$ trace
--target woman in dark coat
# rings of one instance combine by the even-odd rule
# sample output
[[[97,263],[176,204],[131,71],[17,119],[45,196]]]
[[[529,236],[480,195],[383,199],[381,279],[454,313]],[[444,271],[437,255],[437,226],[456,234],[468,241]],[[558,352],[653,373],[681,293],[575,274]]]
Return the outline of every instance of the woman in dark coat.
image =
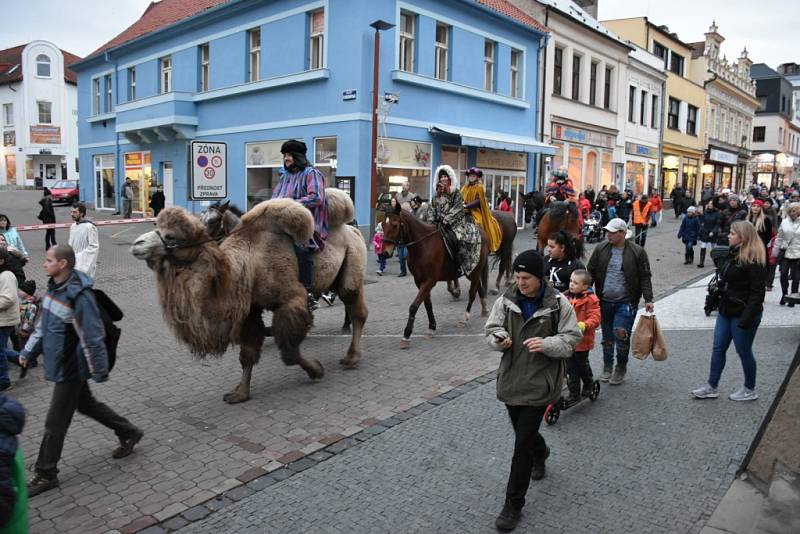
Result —
[[[150,202],[150,206],[153,211],[153,216],[157,217],[160,212],[164,209],[165,205],[165,196],[163,192],[163,185],[158,185],[155,192],[151,195]]]
[[[51,191],[45,187],[43,195],[39,202],[41,209],[38,217],[43,224],[52,224],[56,222],[56,218],[52,201],[52,196]],[[47,229],[45,232],[45,246],[47,251],[52,246],[56,245],[55,229]]]
[[[707,250],[712,250],[717,240],[722,221],[722,217],[721,213],[715,206],[713,202],[708,202],[705,207],[703,215],[701,216],[699,237],[700,249],[700,259],[698,264],[698,268],[703,268]]]

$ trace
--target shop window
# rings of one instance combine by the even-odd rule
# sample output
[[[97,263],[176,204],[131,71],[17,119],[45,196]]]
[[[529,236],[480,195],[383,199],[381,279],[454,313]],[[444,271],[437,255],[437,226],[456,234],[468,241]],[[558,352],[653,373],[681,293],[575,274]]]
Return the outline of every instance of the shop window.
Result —
[[[554,51],[554,83],[553,94],[560,96],[562,94],[563,74],[563,49],[557,46]]]
[[[200,67],[199,78],[199,91],[202,92],[208,91],[210,87],[209,83],[210,79],[210,48],[208,43],[199,46],[199,63]]]
[[[251,143],[246,144],[247,204],[248,210],[258,203],[271,198],[274,187],[278,185],[280,178],[279,170],[283,165],[283,159],[280,150],[283,140],[265,142]]]
[[[400,16],[400,26],[399,30],[400,34],[399,57],[399,69],[408,72],[414,72],[415,63],[414,58],[415,31],[416,27],[416,15],[403,11]]]
[[[132,210],[138,212],[142,212],[149,209],[150,190],[152,182],[151,152],[132,152],[124,153],[124,163],[125,167],[124,178],[131,180],[131,184],[135,195],[131,201]]]
[[[699,164],[698,160],[689,158],[686,158],[682,167],[683,173],[683,187],[694,194],[697,179]]]
[[[136,100],[136,67],[129,67],[128,70],[128,100],[132,101]]]
[[[697,135],[698,108],[692,105],[688,105],[687,119],[686,132],[691,135]],[[727,127],[726,129],[726,140],[727,138]]]
[[[450,31],[450,27],[440,23],[436,25],[435,54],[434,76],[440,80],[450,80],[449,65],[449,53]]]
[[[670,97],[669,99],[668,114],[668,128],[677,130],[679,127],[679,119],[680,101],[674,98]]]
[[[114,155],[112,154],[94,156],[95,196],[95,205],[97,209],[115,209],[115,174]]]
[[[323,137],[314,139],[314,166],[320,170],[325,177],[325,182],[326,186],[335,187],[336,181],[336,169],[338,165],[337,156],[337,137]]]
[[[572,100],[580,100],[580,93],[581,75],[580,71],[581,67],[581,56],[577,54],[573,54],[572,73]]]
[[[610,103],[611,103],[612,80],[613,70],[611,67],[606,67],[605,71],[604,90],[604,109],[611,109]]]
[[[378,140],[378,170],[379,174],[378,195],[400,191],[404,182],[409,181],[411,191],[423,197],[429,196],[432,189],[431,180],[431,144],[419,142],[382,138]]]
[[[51,60],[47,55],[41,54],[36,57],[36,67],[37,77],[50,78],[51,76]]]
[[[261,61],[261,32],[260,28],[255,28],[248,31],[248,37],[249,55],[248,68],[249,70],[248,79],[251,83],[260,79]]]
[[[555,152],[552,158],[551,171],[558,169],[564,165],[564,144],[557,142],[550,143],[555,147]]]
[[[325,21],[324,10],[319,10],[311,13],[309,17],[310,31],[310,38],[309,48],[310,54],[309,63],[309,69],[312,70],[324,68],[324,39]]]
[[[52,124],[52,103],[47,101],[37,101],[38,113],[38,124]]]
[[[753,142],[765,142],[765,132],[766,128],[763,126],[757,126],[753,128]]]
[[[484,45],[484,90],[490,92],[495,92],[495,55],[497,46],[495,42],[490,40],[485,40]]]
[[[523,98],[521,85],[522,79],[522,64],[523,52],[519,50],[511,49],[511,59],[510,72],[511,76],[510,81],[510,96],[517,98]]]
[[[597,153],[593,151],[589,151],[586,156],[586,171],[583,184],[577,192],[583,191],[590,184],[595,188],[597,174],[598,160]]]
[[[638,195],[644,193],[645,183],[645,165],[643,162],[631,161],[626,161],[626,181],[632,185],[634,195]]]
[[[172,63],[171,56],[166,56],[159,59],[160,70],[160,93],[168,93],[172,91]]]
[[[602,152],[601,177],[601,181],[600,185],[601,189],[603,186],[610,187],[613,183],[614,170],[612,153],[608,152]]]
[[[582,165],[583,167],[583,159],[582,148],[578,147],[569,147],[568,170],[568,174],[570,179],[571,179],[576,190],[582,190],[583,178]]]
[[[590,69],[590,75],[589,98],[589,104],[595,107],[596,103],[596,94],[597,76],[598,62],[591,62]]]

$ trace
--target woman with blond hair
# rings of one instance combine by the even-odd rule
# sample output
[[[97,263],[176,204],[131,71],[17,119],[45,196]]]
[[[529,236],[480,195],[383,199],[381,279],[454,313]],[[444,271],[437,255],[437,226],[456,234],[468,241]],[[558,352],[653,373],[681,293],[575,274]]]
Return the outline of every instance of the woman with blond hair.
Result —
[[[764,244],[765,250],[768,250],[773,234],[773,228],[771,219],[767,217],[764,211],[764,202],[759,199],[755,199],[751,204],[745,220],[754,225],[759,237]]]
[[[762,314],[765,294],[766,251],[753,224],[746,221],[737,221],[732,224],[728,235],[730,251],[718,260],[719,313],[715,326],[709,378],[706,384],[690,393],[697,399],[719,398],[718,386],[726,361],[726,353],[732,340],[740,358],[744,374],[744,385],[728,397],[734,401],[752,401],[758,398],[755,388],[756,374],[756,363],[752,347]]]

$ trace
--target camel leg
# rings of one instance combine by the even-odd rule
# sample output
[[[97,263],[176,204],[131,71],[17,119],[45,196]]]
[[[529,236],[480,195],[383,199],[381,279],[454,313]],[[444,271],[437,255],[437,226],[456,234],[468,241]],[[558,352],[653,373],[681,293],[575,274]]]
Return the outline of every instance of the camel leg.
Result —
[[[420,287],[416,297],[409,308],[409,314],[407,324],[405,328],[401,342],[401,348],[408,348],[413,329],[416,314],[419,308],[420,304],[430,297],[430,292],[436,282],[427,282]]]
[[[262,310],[258,308],[252,308],[242,327],[242,336],[240,352],[240,362],[242,369],[242,375],[239,384],[230,392],[223,396],[223,400],[231,405],[249,400],[250,394],[250,386],[253,366],[259,361],[261,349],[265,335],[265,328],[262,319]]]
[[[355,367],[362,357],[360,345],[364,325],[368,315],[368,311],[366,306],[363,288],[359,288],[356,298],[349,302],[345,301],[346,311],[346,320],[352,320],[352,334],[351,343],[347,353],[346,357],[340,360],[340,364],[347,368]]]
[[[351,331],[351,325],[352,323],[350,314],[346,306],[345,313],[344,322],[341,328],[341,332],[344,333],[350,333]]]
[[[316,360],[307,360],[302,357],[299,348],[311,326],[313,319],[307,308],[305,297],[295,297],[273,312],[272,328],[276,344],[279,349],[282,360],[287,366],[298,365],[313,379],[318,379],[324,377],[324,370],[321,363]]]

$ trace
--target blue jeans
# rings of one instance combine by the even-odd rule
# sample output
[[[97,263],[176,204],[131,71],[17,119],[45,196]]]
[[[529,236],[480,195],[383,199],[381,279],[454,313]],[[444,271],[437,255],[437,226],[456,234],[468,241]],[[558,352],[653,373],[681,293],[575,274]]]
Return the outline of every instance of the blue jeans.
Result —
[[[398,256],[400,263],[400,274],[407,274],[406,259],[408,254],[406,245],[400,243],[397,248]]]
[[[616,350],[617,365],[623,367],[627,365],[629,354],[631,333],[636,314],[636,308],[627,302],[611,302],[601,301],[601,323],[604,366],[609,367],[613,365]]]
[[[10,381],[8,373],[8,362],[7,358],[11,357],[18,356],[16,352],[7,348],[10,334],[13,332],[14,326],[4,326],[0,328],[0,386],[5,386],[10,384]]]
[[[750,389],[755,389],[756,372],[757,367],[752,347],[761,318],[761,313],[757,316],[752,326],[745,331],[738,326],[739,317],[728,317],[720,313],[717,318],[715,327],[710,371],[708,383],[714,388],[718,387],[719,381],[726,362],[726,353],[732,340],[740,358],[745,378],[744,386]]]
[[[378,261],[379,269],[381,272],[385,271],[386,265],[386,257],[384,256],[378,256],[377,263]]]

